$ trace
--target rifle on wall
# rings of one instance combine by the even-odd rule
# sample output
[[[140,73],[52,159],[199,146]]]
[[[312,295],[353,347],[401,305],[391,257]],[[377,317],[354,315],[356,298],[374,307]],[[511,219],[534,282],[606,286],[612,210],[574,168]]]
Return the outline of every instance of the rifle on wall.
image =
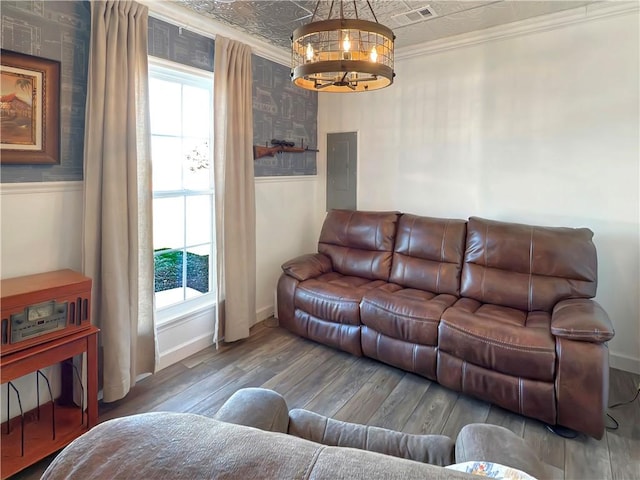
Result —
[[[296,147],[294,142],[282,140],[272,139],[271,142],[271,146],[267,145],[264,146],[254,145],[253,149],[254,155],[254,160],[268,156],[274,157],[275,154],[283,152],[297,153],[310,152],[317,152],[320,150],[309,148],[308,146],[304,147],[304,141],[301,140],[301,147]]]

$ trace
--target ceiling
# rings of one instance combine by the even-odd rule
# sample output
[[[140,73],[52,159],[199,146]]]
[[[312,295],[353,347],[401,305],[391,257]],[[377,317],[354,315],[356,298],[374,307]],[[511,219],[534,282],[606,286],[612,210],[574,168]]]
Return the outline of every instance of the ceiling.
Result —
[[[600,2],[575,0],[550,0],[546,1],[512,0],[475,1],[471,0],[454,1],[450,0],[421,1],[409,0],[369,0],[378,22],[392,29],[396,36],[396,47],[406,47],[484,29]],[[289,49],[291,32],[297,27],[310,22],[317,2],[305,0],[174,0],[179,4],[199,14],[216,20],[280,48]],[[344,0],[343,5],[344,17],[354,18],[354,4],[360,19],[373,20],[366,0]],[[339,17],[340,1],[320,0],[315,20],[323,20],[328,18],[330,6],[334,3],[332,18]]]

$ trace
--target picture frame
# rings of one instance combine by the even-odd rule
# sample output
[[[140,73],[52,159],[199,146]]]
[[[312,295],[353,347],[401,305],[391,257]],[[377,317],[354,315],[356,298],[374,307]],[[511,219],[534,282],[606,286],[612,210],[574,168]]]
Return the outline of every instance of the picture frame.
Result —
[[[60,62],[2,49],[0,53],[0,164],[60,164]]]

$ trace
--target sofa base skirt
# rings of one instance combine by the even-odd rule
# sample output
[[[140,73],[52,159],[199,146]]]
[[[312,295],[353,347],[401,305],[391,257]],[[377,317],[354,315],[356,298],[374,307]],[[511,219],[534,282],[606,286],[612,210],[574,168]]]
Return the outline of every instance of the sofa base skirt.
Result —
[[[483,368],[465,361],[442,351],[438,351],[437,358],[437,380],[441,385],[495,404],[508,410],[552,424],[556,424],[556,403],[555,388],[553,383],[515,377]]]
[[[318,318],[297,308],[294,313],[293,323],[295,333],[307,338],[352,354],[358,356],[362,356],[362,352],[360,338],[360,326],[337,323]]]
[[[362,326],[361,334],[362,350],[364,355],[377,360],[410,372],[418,374],[432,380],[436,380],[437,347],[429,346],[415,344],[386,336],[366,326]]]

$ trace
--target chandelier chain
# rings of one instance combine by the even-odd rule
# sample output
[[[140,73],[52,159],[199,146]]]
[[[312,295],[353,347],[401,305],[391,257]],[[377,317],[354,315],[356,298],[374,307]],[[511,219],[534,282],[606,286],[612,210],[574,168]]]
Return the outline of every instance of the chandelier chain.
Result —
[[[376,16],[374,11],[369,0],[367,0],[367,4],[373,16],[376,23],[379,23]]]
[[[318,0],[316,3],[311,20],[311,22],[313,22],[316,16],[317,11],[320,4],[320,0]]]

